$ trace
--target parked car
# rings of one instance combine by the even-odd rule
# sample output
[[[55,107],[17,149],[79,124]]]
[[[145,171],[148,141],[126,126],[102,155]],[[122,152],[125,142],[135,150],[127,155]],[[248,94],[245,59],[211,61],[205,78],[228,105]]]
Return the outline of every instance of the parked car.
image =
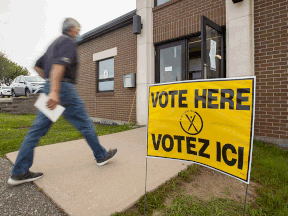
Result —
[[[12,93],[11,88],[10,86],[0,86],[0,97],[3,98],[6,96],[8,96],[9,99],[11,95],[12,97]]]
[[[45,80],[39,76],[24,76],[22,75],[15,78],[11,85],[12,96],[15,97],[22,95],[24,95],[26,96],[31,93],[35,93],[39,92],[39,90],[43,88],[45,84]]]

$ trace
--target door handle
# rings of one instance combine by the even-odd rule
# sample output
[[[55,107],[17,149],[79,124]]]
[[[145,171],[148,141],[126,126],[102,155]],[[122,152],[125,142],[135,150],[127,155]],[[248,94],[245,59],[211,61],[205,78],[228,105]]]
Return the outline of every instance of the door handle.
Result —
[[[207,79],[207,68],[208,66],[205,62],[204,64],[204,79]]]

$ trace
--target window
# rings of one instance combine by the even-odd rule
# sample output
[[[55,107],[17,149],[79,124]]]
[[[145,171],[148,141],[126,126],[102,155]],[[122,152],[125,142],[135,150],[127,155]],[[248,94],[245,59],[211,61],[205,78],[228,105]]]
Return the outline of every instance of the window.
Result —
[[[44,82],[45,81],[42,77],[38,76],[26,76],[25,79],[27,82]]]
[[[19,83],[22,82],[24,83],[24,77],[20,77],[18,81]]]
[[[110,58],[110,59],[103,60],[98,62],[98,92],[109,92],[114,91],[114,58]]]
[[[14,83],[18,83],[20,78],[21,77],[17,77],[16,79],[15,77]]]
[[[155,0],[155,6],[158,6],[163,4],[171,0]]]
[[[179,41],[161,45],[156,47],[156,71],[155,75],[156,75],[155,79],[156,83],[171,82],[185,80],[185,67],[186,63],[185,58],[185,51],[186,53],[185,46],[186,44],[184,40]]]

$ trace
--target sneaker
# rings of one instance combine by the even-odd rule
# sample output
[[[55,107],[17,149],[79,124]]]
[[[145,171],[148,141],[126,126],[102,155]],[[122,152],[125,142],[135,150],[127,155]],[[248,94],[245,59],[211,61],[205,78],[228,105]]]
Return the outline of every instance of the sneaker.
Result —
[[[112,150],[110,149],[107,153],[107,155],[102,159],[97,160],[96,158],[96,161],[98,166],[102,166],[104,165],[109,161],[114,158],[117,152],[117,149],[112,149]]]
[[[43,173],[38,173],[28,172],[27,174],[13,175],[9,178],[8,183],[10,185],[18,185],[26,182],[30,182],[38,179],[42,177],[43,177]]]

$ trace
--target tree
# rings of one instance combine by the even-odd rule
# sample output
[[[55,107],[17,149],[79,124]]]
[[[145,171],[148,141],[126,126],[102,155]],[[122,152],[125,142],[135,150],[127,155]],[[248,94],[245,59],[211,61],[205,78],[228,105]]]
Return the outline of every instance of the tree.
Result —
[[[1,52],[0,53],[0,80],[3,80],[5,73],[6,70],[8,66],[9,62],[8,58],[5,56],[7,55]]]
[[[8,59],[7,55],[3,52],[0,51],[0,82],[11,85],[11,83],[17,76],[22,75],[29,75],[29,70],[28,72],[27,68],[23,67],[12,61]]]

